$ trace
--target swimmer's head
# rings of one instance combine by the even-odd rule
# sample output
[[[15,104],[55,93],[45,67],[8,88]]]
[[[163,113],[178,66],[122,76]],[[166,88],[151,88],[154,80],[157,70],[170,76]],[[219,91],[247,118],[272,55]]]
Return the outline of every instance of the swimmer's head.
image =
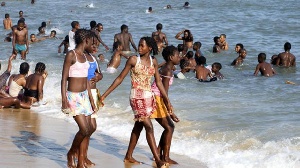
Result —
[[[239,52],[239,56],[244,59],[246,57],[247,53],[246,49],[241,49]]]
[[[121,31],[123,32],[124,31],[128,31],[128,26],[124,24],[121,26]]]
[[[5,2],[1,2],[1,6],[5,6]]]
[[[35,34],[31,34],[30,36],[30,40],[33,41],[37,40],[36,39],[36,38]]]
[[[148,10],[148,12],[152,12],[152,7],[149,7]]]
[[[198,66],[199,65],[205,65],[206,63],[206,58],[203,56],[199,56],[201,57],[196,57],[195,60]]]
[[[182,52],[184,49],[184,45],[182,44],[178,44],[178,46],[177,47],[179,52]]]
[[[220,37],[216,36],[215,35],[214,39],[213,39],[215,44],[219,44],[220,42]]]
[[[9,18],[10,17],[8,13],[6,13],[5,16],[5,18]]]
[[[79,22],[78,21],[74,21],[72,22],[71,23],[71,27],[74,28],[79,29],[80,27],[79,26]]]
[[[201,48],[202,45],[201,42],[197,41],[199,42],[195,42],[193,45],[193,50],[197,50]]]
[[[266,58],[266,54],[265,53],[262,53],[258,54],[258,62],[260,63],[265,62]]]
[[[158,23],[156,26],[157,31],[158,30],[162,30],[163,26],[161,23]]]
[[[17,27],[19,30],[23,30],[25,27],[25,22],[24,21],[20,19],[18,22]]]
[[[171,5],[167,5],[166,7],[167,9],[171,9]]]
[[[169,60],[174,60],[174,62],[172,62],[176,65],[179,64],[180,59],[179,57],[179,53],[176,47],[172,45],[170,46],[168,46],[163,49],[162,54],[163,57],[166,62],[171,61]]]
[[[212,69],[211,69],[213,73],[219,72],[222,68],[222,67],[221,63],[217,62],[216,62],[212,64]]]
[[[11,42],[12,41],[11,37],[5,37],[4,42]]]
[[[96,21],[92,20],[90,23],[90,27],[91,29],[95,28],[97,24]]]
[[[188,51],[186,55],[186,56],[188,59],[193,58],[194,53],[192,52],[194,51]]]
[[[52,30],[50,34],[50,37],[55,37],[56,35],[56,31],[54,30]]]
[[[237,43],[235,49],[236,52],[238,53],[240,49],[244,49],[244,48],[243,44],[239,43]]]
[[[184,5],[184,7],[189,7],[189,2],[185,2]]]
[[[288,42],[287,41],[284,45],[284,49],[285,51],[289,51],[291,48],[291,44]]]

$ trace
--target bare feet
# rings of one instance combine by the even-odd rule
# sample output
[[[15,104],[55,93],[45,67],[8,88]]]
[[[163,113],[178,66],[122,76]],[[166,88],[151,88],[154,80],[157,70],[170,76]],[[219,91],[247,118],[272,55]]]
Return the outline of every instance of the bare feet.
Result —
[[[67,164],[68,168],[76,168],[75,155],[70,153],[69,151],[67,155],[68,165]]]
[[[137,164],[141,164],[143,163],[136,160],[133,158],[124,158],[124,163],[130,163]]]
[[[169,158],[164,160],[166,161],[166,162],[170,164],[177,164],[179,163]]]
[[[86,157],[85,164],[86,167],[91,167],[95,166],[95,163],[94,163],[87,158]]]
[[[178,117],[173,113],[171,114],[170,115],[171,119],[175,122],[176,122],[176,123],[180,121]]]
[[[158,161],[157,163],[156,161],[157,168],[167,168],[169,165],[170,164],[162,161]]]

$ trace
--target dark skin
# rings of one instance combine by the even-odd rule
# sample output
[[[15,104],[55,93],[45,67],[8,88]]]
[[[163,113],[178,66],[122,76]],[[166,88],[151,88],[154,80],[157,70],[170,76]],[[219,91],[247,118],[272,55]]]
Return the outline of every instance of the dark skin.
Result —
[[[30,75],[26,78],[26,83],[25,88],[32,90],[37,90],[38,92],[38,99],[37,99],[33,97],[24,96],[24,99],[26,103],[28,103],[32,104],[39,101],[43,99],[43,88],[45,80],[44,76],[43,78],[44,70],[43,72],[35,71],[35,73]]]
[[[91,118],[91,126],[90,124],[91,131],[91,135],[86,138],[87,143],[85,144],[87,145],[85,149],[87,149],[86,150],[84,154],[85,162],[86,167],[95,166],[95,163],[88,159],[87,154],[89,144],[90,136],[96,131],[97,127],[96,118]],[[96,89],[96,83],[102,79],[103,77],[102,73],[96,69],[95,74],[95,76],[89,80],[89,84],[91,89]],[[93,49],[93,53],[91,54],[89,52],[86,56],[89,62],[93,62],[95,60],[91,57],[95,57],[92,54],[94,53],[97,53],[99,45],[100,44],[99,41],[94,39]],[[96,61],[96,58],[95,59]]]
[[[128,28],[127,28],[125,29],[120,33],[116,34],[114,37],[114,42],[119,41],[121,42],[123,49],[123,51],[131,51],[130,48],[130,43],[135,50],[137,53],[137,49],[134,42],[131,34],[129,33],[128,32]]]
[[[136,145],[141,132],[144,127],[146,131],[146,137],[148,144],[155,159],[156,164],[158,168],[165,166],[165,162],[161,161],[156,146],[154,135],[153,126],[150,118],[149,117],[140,121],[136,121],[132,130],[129,144],[127,152],[123,162],[135,163],[140,164],[140,162],[136,161],[132,156],[133,151]],[[172,111],[171,105],[165,90],[161,81],[160,76],[158,70],[158,64],[156,59],[150,57],[150,55],[152,48],[148,46],[145,40],[141,39],[139,43],[139,51],[141,62],[144,66],[151,67],[151,60],[152,58],[154,69],[155,67],[155,72],[154,76],[158,87],[161,92],[163,98],[166,103],[166,106],[169,112],[173,112]],[[130,70],[135,67],[137,60],[137,56],[131,56],[127,61],[125,66],[120,75],[116,78],[112,84],[101,97],[101,102],[118,86],[119,86],[127,75]]]
[[[85,161],[85,154],[91,132],[91,116],[86,116],[81,114],[73,117],[77,124],[79,128],[79,130],[76,134],[73,141],[72,145],[67,155],[68,163],[69,168],[86,168]],[[66,91],[77,92],[82,92],[86,90],[88,91],[88,93],[92,108],[95,112],[95,107],[91,92],[89,83],[86,77],[69,77],[69,72],[70,66],[76,62],[76,57],[73,51],[69,51],[65,57],[64,64],[62,74],[61,88],[62,102],[62,109],[66,109],[70,107],[66,95]],[[85,38],[82,43],[76,45],[75,51],[77,55],[77,61],[82,63],[86,61],[84,54],[85,51],[89,53],[93,52],[92,42],[92,38]],[[78,162],[76,167],[75,158],[78,157]],[[68,87],[66,87],[68,83]]]
[[[162,133],[158,147],[158,151],[160,155],[162,160],[171,164],[178,164],[177,162],[171,159],[170,159],[169,155],[170,151],[172,137],[174,130],[175,127],[173,122],[171,121],[179,122],[179,120],[177,116],[173,113],[163,118],[155,118],[155,119],[164,129],[163,133]],[[170,78],[169,77],[173,76],[173,69],[174,65],[178,65],[180,62],[179,52],[177,50],[173,55],[169,56],[169,59],[164,66],[163,65],[159,71],[159,72],[162,76],[161,75],[163,85],[166,92],[168,94]]]
[[[287,50],[284,52],[279,54],[277,58],[276,64],[277,66],[290,67],[296,66],[296,57],[292,54],[291,54],[289,50]]]
[[[165,33],[162,32],[161,29],[156,30],[158,31],[152,33],[152,38],[154,38],[157,44],[159,52],[163,50],[162,49],[166,47],[167,45],[168,47],[168,41]]]
[[[21,59],[25,60],[26,59],[26,55],[29,51],[29,47],[28,32],[27,28],[25,28],[25,24],[24,23],[20,23],[18,24],[16,29],[13,29],[13,38],[12,42],[13,48],[13,53],[17,55],[17,50],[15,49],[15,45],[17,44],[21,45],[25,44],[26,45],[26,49],[25,51],[21,51]]]

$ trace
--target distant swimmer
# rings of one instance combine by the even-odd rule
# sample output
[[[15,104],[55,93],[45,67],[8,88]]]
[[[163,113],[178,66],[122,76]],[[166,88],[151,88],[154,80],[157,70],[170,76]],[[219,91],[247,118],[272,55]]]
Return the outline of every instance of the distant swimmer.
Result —
[[[225,34],[221,34],[220,37],[220,46],[222,50],[228,50],[228,44],[226,40],[226,35]]]
[[[185,2],[183,6],[185,8],[189,8],[190,6],[189,2]]]
[[[85,6],[88,8],[94,8],[94,4],[93,3],[91,3]]]
[[[242,49],[239,51],[239,55],[231,64],[232,66],[236,66],[241,65],[246,57],[247,53],[246,49]]]
[[[146,13],[152,13],[153,11],[152,7],[149,7],[147,11],[146,9]]]
[[[5,19],[3,19],[3,23],[4,29],[9,30],[11,29],[12,25],[12,21],[9,14],[7,12],[5,15]]]
[[[254,75],[257,76],[258,72],[262,73],[260,74],[266,77],[270,77],[274,75],[275,74],[276,74],[275,70],[273,69],[271,64],[266,62],[265,63],[266,58],[266,54],[264,53],[260,53],[258,56],[258,60],[259,64],[257,65],[255,70]]]
[[[220,44],[220,38],[217,36],[215,36],[213,40],[214,40],[213,53],[220,53],[221,49]]]
[[[168,4],[165,8],[166,9],[172,9],[171,5]]]
[[[18,22],[17,27],[18,28],[14,29],[12,34],[13,34],[12,44],[13,48],[13,53],[17,55],[19,52],[21,55],[21,59],[25,60],[26,58],[26,54],[28,53],[29,49],[28,31],[26,27],[25,29],[25,24],[23,20],[20,19]]]
[[[296,57],[292,54],[290,53],[291,45],[289,42],[287,42],[284,44],[284,48],[285,52],[280,53],[278,56],[276,63],[276,65],[287,67],[291,67],[296,66]]]

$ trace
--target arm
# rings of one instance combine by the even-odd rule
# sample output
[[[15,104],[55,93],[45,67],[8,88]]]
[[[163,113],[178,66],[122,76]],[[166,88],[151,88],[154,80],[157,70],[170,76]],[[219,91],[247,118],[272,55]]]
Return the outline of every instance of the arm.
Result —
[[[64,41],[62,41],[60,45],[58,47],[58,53],[61,53],[61,46],[64,45]]]
[[[128,59],[123,70],[122,71],[119,75],[114,81],[111,85],[105,92],[101,97],[100,101],[103,102],[103,101],[115,88],[121,84],[123,80],[126,76],[132,67],[135,65],[136,61],[136,57],[130,57],[130,59]]]
[[[69,75],[69,70],[72,62],[72,58],[74,55],[74,53],[72,52],[68,52],[66,56],[64,61],[62,73],[61,85],[61,89],[62,105],[62,109],[67,109],[69,105],[68,106],[68,101],[66,95],[66,88],[67,82]]]
[[[259,63],[256,67],[254,74],[256,77],[258,73],[260,68],[260,64]]]
[[[99,34],[99,42],[104,46],[106,50],[109,50],[109,48],[102,40]]]
[[[7,70],[9,72],[11,72],[12,66],[12,60],[16,58],[16,55],[14,54],[12,54],[9,58]]]
[[[163,36],[163,41],[165,46],[164,47],[168,46],[168,41],[166,35]]]
[[[26,53],[30,52],[29,51],[29,45],[28,34],[28,30],[26,29],[25,37],[26,43]]]
[[[38,92],[38,101],[41,101],[43,98],[43,88],[45,79],[41,76],[40,76],[38,80],[38,84],[37,88]]]
[[[180,31],[180,32],[176,34],[175,38],[178,40],[183,40],[181,36],[180,35],[184,33],[185,30],[184,30]]]
[[[132,46],[135,50],[137,52],[138,51],[136,46],[132,38],[131,34],[129,34],[129,39]]]
[[[97,108],[96,110],[96,108],[93,97],[91,91],[90,85],[88,79],[87,82],[87,87],[89,98],[92,108],[94,112],[98,110]]]
[[[276,60],[276,65],[278,66],[280,63],[281,58],[281,54],[279,54]]]

